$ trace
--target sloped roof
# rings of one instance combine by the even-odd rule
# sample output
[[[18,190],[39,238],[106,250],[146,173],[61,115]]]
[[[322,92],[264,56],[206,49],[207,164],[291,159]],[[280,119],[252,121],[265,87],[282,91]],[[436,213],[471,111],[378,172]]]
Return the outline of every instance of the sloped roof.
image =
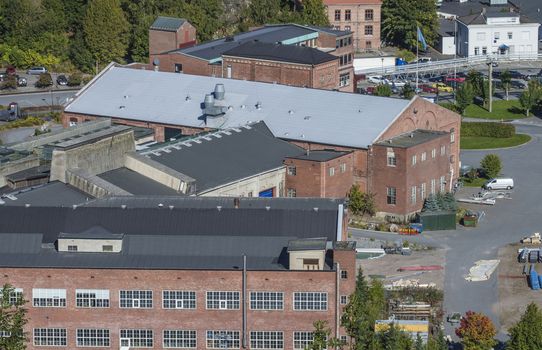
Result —
[[[169,31],[176,32],[186,21],[186,19],[180,18],[167,17],[163,16],[158,16],[151,26],[150,29],[156,30]]]

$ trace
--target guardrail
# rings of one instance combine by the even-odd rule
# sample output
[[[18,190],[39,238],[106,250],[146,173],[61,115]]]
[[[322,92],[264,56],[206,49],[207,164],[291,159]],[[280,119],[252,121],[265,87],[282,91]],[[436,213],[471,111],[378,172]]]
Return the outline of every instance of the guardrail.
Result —
[[[536,54],[521,54],[499,55],[493,55],[475,56],[445,60],[433,61],[425,63],[415,63],[397,66],[378,67],[367,69],[356,70],[355,74],[377,74],[381,75],[402,74],[406,74],[418,72],[423,73],[433,71],[465,67],[476,65],[486,64],[492,61],[499,63],[519,61],[535,61],[542,60],[542,54]]]

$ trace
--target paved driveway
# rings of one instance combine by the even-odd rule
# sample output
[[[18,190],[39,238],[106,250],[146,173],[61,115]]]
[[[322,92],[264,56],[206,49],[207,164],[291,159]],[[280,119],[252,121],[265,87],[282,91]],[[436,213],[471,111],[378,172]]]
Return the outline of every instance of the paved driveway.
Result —
[[[478,165],[484,155],[490,153],[498,153],[503,161],[503,175],[515,178],[515,187],[512,200],[500,200],[495,206],[483,208],[487,215],[479,227],[472,229],[459,229],[455,231],[437,231],[423,234],[423,238],[413,238],[427,244],[445,248],[447,253],[445,280],[445,312],[464,312],[470,310],[482,312],[491,317],[498,328],[500,327],[498,317],[498,291],[496,274],[487,282],[468,282],[463,278],[476,260],[496,258],[498,248],[509,243],[516,242],[525,235],[542,231],[542,207],[540,203],[542,199],[542,126],[528,125],[517,125],[518,132],[531,134],[533,139],[529,144],[513,149],[489,151],[464,151],[461,155],[462,164]],[[381,237],[389,235],[353,230],[354,235]],[[506,339],[506,330],[502,330],[497,337],[501,340]],[[446,334],[453,334],[453,328],[447,325]]]

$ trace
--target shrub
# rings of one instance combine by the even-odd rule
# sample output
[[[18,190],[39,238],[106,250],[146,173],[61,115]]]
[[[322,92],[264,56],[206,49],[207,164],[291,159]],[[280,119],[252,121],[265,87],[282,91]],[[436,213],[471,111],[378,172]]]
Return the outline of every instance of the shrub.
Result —
[[[51,86],[53,83],[51,75],[48,73],[42,73],[44,74],[40,74],[39,78],[35,85],[39,88],[43,88]]]
[[[500,158],[497,154],[487,154],[482,160],[480,164],[481,167],[486,177],[491,178],[495,177],[499,175],[502,169],[502,164]]]
[[[493,122],[463,122],[461,126],[461,132],[462,136],[490,137],[499,138],[509,138],[515,136],[515,126],[510,124],[506,124]]]
[[[448,102],[444,102],[439,104],[440,106],[457,113],[461,113],[461,112],[457,105],[453,103]]]
[[[391,87],[387,84],[379,84],[376,88],[374,92],[374,95],[379,96],[387,97],[391,96],[392,92]]]
[[[71,74],[68,79],[68,86],[77,86],[81,85],[82,79],[82,75],[79,73],[73,73],[75,74]]]
[[[16,89],[17,87],[17,82],[15,76],[8,76],[6,80],[0,84],[0,89],[4,90],[5,89]]]

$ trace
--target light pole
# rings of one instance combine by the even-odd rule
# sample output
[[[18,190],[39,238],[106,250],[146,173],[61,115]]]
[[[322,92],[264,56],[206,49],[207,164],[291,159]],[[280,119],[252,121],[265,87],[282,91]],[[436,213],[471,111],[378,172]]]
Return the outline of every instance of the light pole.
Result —
[[[382,76],[384,76],[384,59],[382,56],[381,61],[381,66],[382,72]]]
[[[488,79],[489,80],[488,85],[488,109],[489,113],[492,113],[492,106],[493,98],[492,94],[493,92],[493,88],[492,84],[493,80],[492,75],[494,60],[493,58],[488,58],[488,62],[487,63],[489,72],[487,73],[489,74]]]

